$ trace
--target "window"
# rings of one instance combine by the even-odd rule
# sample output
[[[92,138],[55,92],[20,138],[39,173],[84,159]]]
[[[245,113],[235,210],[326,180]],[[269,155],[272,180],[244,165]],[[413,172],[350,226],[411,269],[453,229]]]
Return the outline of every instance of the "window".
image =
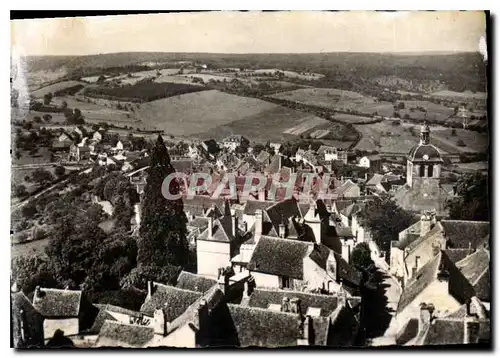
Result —
[[[433,177],[433,166],[432,164],[428,166],[428,175],[426,176],[430,177]]]
[[[290,278],[286,276],[281,276],[280,279],[280,288],[282,289],[287,288],[291,288],[290,282]]]
[[[420,165],[419,170],[419,176],[421,177],[425,177],[425,167],[424,165]]]

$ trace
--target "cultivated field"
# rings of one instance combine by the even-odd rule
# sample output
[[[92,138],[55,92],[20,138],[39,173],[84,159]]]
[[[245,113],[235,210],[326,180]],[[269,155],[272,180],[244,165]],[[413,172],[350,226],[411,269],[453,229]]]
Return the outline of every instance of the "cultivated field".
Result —
[[[82,99],[84,97],[66,97],[55,100],[55,102],[58,106],[63,100],[67,102],[69,108],[79,108],[87,123],[94,123],[105,122],[109,124],[113,124],[118,126],[131,125],[135,128],[139,126],[132,111],[121,110],[116,108],[117,103],[123,106],[126,104],[130,106],[137,106],[134,104],[124,102],[110,101],[92,98],[90,103]],[[53,119],[50,123],[65,123],[65,118],[62,113],[51,113]]]
[[[486,100],[487,98],[487,93],[483,92],[478,92],[474,93],[469,91],[460,92],[456,92],[447,90],[443,90],[441,91],[433,92],[430,96],[441,97],[460,98],[465,99]]]
[[[411,148],[419,143],[419,135],[420,125],[402,124],[396,126],[386,122],[363,125],[355,125],[355,127],[363,136],[359,143],[355,147],[355,149],[366,151],[377,151],[387,153],[408,153]],[[431,126],[431,131],[434,129]]]
[[[446,107],[442,105],[427,101],[411,100],[409,101],[402,101],[405,105],[405,109],[399,111],[402,118],[407,113],[412,119],[423,120],[426,118],[430,120],[446,121],[454,112],[453,108]],[[426,108],[426,112],[421,111],[416,109],[418,107]],[[411,108],[415,108],[412,113]]]
[[[329,128],[332,132],[341,133],[345,131],[346,127],[339,123],[332,123],[320,118],[312,116],[306,113],[279,106],[273,105],[273,107],[250,116],[216,127],[205,133],[198,133],[197,138],[213,138],[219,140],[224,138],[232,134],[241,134],[253,141],[263,143],[267,141],[284,141],[297,138],[296,135],[285,133],[293,129],[297,129],[306,137],[308,131],[302,132],[305,127],[309,128],[309,132],[314,132],[319,127],[322,129]],[[313,122],[317,125],[313,127],[310,126]],[[347,147],[351,142],[345,142]]]
[[[436,130],[431,133],[431,141],[437,146],[442,146],[448,149],[442,148],[450,152],[458,153],[465,152],[486,152],[489,146],[487,134],[477,132],[463,129],[455,129],[456,136],[452,136],[452,129],[446,128],[441,128],[440,130]],[[458,146],[456,145],[460,139],[465,145],[464,147]]]
[[[389,116],[394,112],[392,104],[385,102],[380,102],[373,98],[365,96],[356,92],[327,88],[302,88],[296,90],[278,93],[269,97],[287,100],[334,110],[340,110],[344,111],[353,110],[370,115],[377,111],[379,115]]]
[[[259,70],[252,71],[252,73],[259,74],[273,74],[277,71],[283,72],[285,77],[294,78],[305,80],[317,80],[323,78],[324,76],[323,74],[313,73],[305,73],[307,72],[299,73],[294,71],[275,69],[257,69]]]
[[[197,133],[201,135],[207,131],[221,125],[248,118],[276,107],[276,105],[256,99],[237,96],[224,93],[214,90],[205,91],[181,95],[163,99],[141,104],[140,108],[135,111],[136,118],[140,119],[146,125],[153,125],[158,128],[164,130],[166,134],[187,136]]]
[[[321,125],[331,123],[325,119],[311,115],[301,120],[302,121],[298,125],[288,129],[283,132],[283,133],[298,136],[302,135],[307,132],[316,127]]]
[[[55,81],[67,75],[67,70],[63,67],[53,70],[24,71],[26,75],[27,81],[28,90],[32,91],[36,90],[44,85],[44,84]]]
[[[176,75],[162,74],[161,76],[157,77],[154,81],[154,82],[159,83],[172,83],[185,84],[189,84],[195,86],[203,87],[205,85],[197,83],[193,83],[191,78],[185,77],[185,75]]]
[[[50,85],[46,86],[32,92],[30,94],[36,98],[43,98],[45,94],[51,93],[55,96],[57,92],[69,89],[80,86],[84,86],[85,84],[84,82],[78,81],[63,81]]]

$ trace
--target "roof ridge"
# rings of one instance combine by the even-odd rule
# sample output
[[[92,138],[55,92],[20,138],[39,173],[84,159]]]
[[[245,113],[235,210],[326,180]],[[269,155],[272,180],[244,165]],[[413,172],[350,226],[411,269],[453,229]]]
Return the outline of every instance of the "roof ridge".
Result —
[[[190,292],[188,293],[202,294],[199,292],[190,290],[177,287],[176,286],[168,285],[154,281],[153,280],[153,284],[159,285],[164,287],[165,288],[169,288],[181,291]]]
[[[253,290],[255,291],[254,292],[258,291],[275,292],[284,292],[297,293],[305,295],[315,296],[328,297],[337,298],[336,296],[324,294],[320,294],[305,292],[298,291],[292,290],[286,290],[267,288],[257,288]]]
[[[118,325],[123,326],[138,327],[142,327],[144,328],[153,330],[154,329],[152,326],[140,325],[142,324],[129,323],[120,321],[110,320],[106,319],[103,324],[103,326],[107,323],[110,325]],[[101,326],[101,330],[102,332],[102,328]]]
[[[442,219],[444,220],[440,220],[440,222],[459,222],[474,223],[476,224],[483,223],[481,224],[488,223],[489,225],[490,221],[486,221],[468,220],[460,220],[446,219]]]
[[[227,303],[228,306],[233,306],[239,308],[246,309],[252,311],[257,311],[265,313],[278,314],[280,314],[288,316],[297,316],[298,314],[290,312],[275,311],[267,308],[256,307],[252,306],[243,306],[239,304]]]
[[[479,282],[482,277],[489,269],[489,264],[480,274],[479,276],[478,274],[478,278],[472,283],[471,281],[472,286],[474,286]]]

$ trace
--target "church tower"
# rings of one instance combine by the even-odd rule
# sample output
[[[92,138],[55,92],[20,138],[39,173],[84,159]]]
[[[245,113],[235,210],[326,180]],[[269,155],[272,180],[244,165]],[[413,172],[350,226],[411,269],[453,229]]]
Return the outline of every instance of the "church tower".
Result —
[[[411,189],[417,185],[435,186],[439,186],[439,182],[441,171],[441,166],[443,162],[440,152],[430,142],[430,129],[426,122],[421,126],[420,135],[420,140],[419,144],[411,149],[407,158],[407,184]]]

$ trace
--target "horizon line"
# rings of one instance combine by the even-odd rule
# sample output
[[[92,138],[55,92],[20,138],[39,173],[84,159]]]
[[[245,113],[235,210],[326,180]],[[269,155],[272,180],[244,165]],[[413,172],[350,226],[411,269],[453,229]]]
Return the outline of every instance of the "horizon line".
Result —
[[[455,51],[439,51],[433,50],[413,51],[385,51],[380,52],[376,51],[339,51],[317,52],[247,52],[249,53],[241,52],[199,52],[177,51],[125,51],[100,53],[78,54],[62,54],[58,55],[46,54],[39,54],[21,55],[21,57],[78,57],[126,54],[186,54],[209,55],[310,55],[333,54],[369,54],[392,55],[427,55],[431,54],[442,55],[471,54],[475,53],[480,54],[480,50],[465,51],[467,50]],[[11,56],[12,54],[12,47],[11,49]]]

